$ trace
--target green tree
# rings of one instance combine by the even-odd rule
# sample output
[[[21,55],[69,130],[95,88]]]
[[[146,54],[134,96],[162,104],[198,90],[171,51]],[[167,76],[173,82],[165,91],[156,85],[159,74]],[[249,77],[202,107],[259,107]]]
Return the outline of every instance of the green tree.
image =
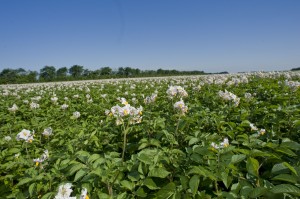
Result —
[[[3,83],[15,83],[17,79],[17,72],[15,70],[11,69],[10,69],[6,68],[8,69],[3,69],[1,73],[0,74],[0,80],[1,80],[0,82]]]
[[[102,68],[101,69],[101,75],[111,75],[112,71],[113,70],[109,67],[104,67]]]
[[[40,79],[46,81],[53,81],[55,79],[56,75],[56,70],[54,66],[44,66],[40,71]]]
[[[56,72],[57,79],[58,78],[63,80],[66,79],[68,71],[67,67],[63,67],[59,68]]]
[[[77,65],[73,65],[69,70],[69,72],[73,78],[77,78],[81,77],[84,70],[83,66]]]
[[[124,76],[125,75],[125,71],[123,67],[119,67],[118,70],[117,74],[121,76]]]

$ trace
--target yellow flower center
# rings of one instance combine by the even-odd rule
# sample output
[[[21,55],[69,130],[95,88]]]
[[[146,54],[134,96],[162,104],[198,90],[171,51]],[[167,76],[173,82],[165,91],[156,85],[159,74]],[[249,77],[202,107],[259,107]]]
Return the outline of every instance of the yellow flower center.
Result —
[[[90,198],[86,195],[85,199],[89,199]]]
[[[40,165],[39,164],[39,162],[36,162],[36,166]]]

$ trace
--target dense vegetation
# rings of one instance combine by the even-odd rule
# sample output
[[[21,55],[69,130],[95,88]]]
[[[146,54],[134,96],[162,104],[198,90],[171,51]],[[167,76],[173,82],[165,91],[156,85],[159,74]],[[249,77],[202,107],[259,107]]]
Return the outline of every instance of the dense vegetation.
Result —
[[[205,73],[202,71],[189,71],[167,70],[160,69],[156,70],[141,70],[137,68],[125,67],[126,68],[120,67],[117,71],[113,71],[110,67],[103,67],[94,71],[86,69],[82,66],[78,65],[74,65],[68,69],[67,67],[64,67],[56,69],[54,66],[46,66],[41,69],[39,73],[36,71],[27,71],[23,68],[15,69],[3,69],[0,74],[0,84],[25,83],[43,82],[66,81],[83,80],[100,79],[113,78],[136,77],[144,77],[167,76],[192,75],[200,75]],[[222,73],[227,73],[226,71]]]
[[[4,198],[58,198],[72,198],[78,197],[95,199],[112,198],[122,199],[133,198],[187,198],[271,198],[276,199],[300,197],[300,107],[299,73],[264,73],[229,75],[218,75],[137,79],[69,82],[20,85],[1,85],[0,90],[0,163],[0,196]]]

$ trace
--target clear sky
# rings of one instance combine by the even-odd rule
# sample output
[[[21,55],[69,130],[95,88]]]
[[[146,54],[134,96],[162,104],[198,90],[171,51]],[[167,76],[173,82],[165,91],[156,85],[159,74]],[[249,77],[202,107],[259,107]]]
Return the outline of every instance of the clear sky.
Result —
[[[230,72],[263,70],[267,71],[278,70],[288,70],[294,67],[300,67],[300,0],[47,0],[0,0],[0,69],[7,68],[22,68],[39,71],[45,65],[55,66],[56,68],[78,64],[92,70],[107,66],[112,68],[125,67],[139,68],[143,70],[153,69],[202,70],[206,72],[217,72],[226,71]]]

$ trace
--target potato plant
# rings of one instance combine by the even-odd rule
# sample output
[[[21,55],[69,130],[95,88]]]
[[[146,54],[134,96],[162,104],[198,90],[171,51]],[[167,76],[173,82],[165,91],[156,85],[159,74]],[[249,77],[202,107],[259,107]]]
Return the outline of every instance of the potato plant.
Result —
[[[299,85],[300,74],[295,72],[272,72],[240,74],[133,79],[47,83],[43,84],[1,85],[0,90],[0,162],[0,196],[4,198],[87,198],[97,199],[110,198],[124,199],[131,198],[179,198],[275,198],[298,198],[300,194],[300,135],[300,96]]]

